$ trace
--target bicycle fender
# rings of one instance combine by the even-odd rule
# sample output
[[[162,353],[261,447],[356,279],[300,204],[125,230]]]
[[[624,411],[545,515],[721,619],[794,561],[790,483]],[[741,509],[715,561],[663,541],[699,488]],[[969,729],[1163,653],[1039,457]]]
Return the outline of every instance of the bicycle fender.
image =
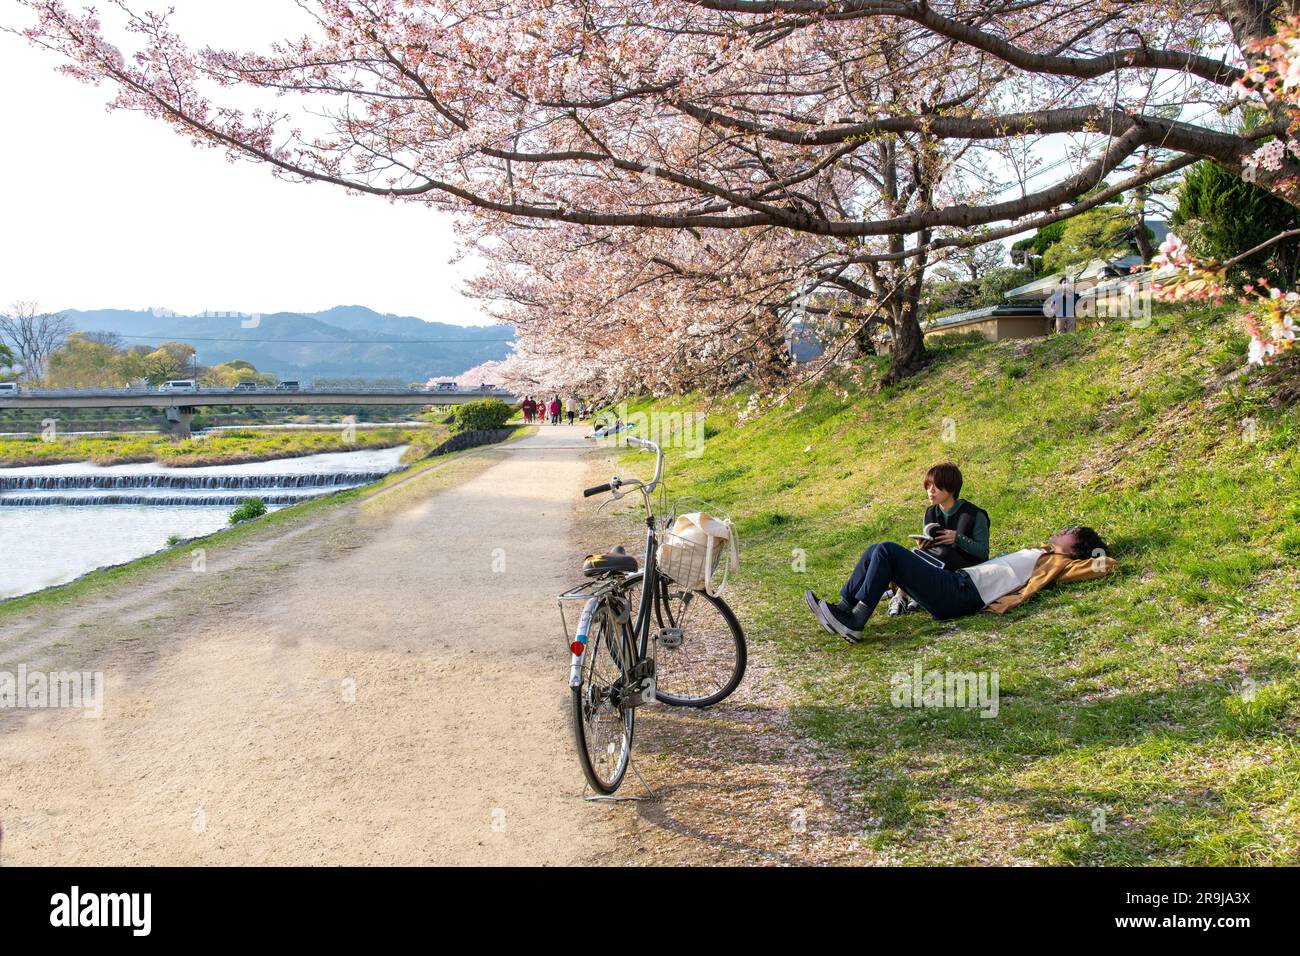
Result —
[[[578,622],[576,638],[570,648],[573,649],[569,679],[570,688],[578,688],[581,683],[581,669],[589,630],[598,602],[598,598],[592,597],[585,603]]]

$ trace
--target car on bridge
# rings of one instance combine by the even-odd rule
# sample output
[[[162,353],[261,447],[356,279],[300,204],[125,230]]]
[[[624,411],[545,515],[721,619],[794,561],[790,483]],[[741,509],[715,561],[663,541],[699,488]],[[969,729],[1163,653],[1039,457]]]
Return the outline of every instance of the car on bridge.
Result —
[[[0,382],[0,396],[10,396],[19,394],[22,390],[18,382]]]
[[[486,383],[482,383],[479,388],[483,391],[493,391],[497,389],[497,385],[493,384]]]
[[[301,391],[301,385],[299,381],[291,380],[289,381],[284,381],[275,386],[275,390],[282,391]]]
[[[255,381],[241,381],[236,383],[233,390],[237,392],[244,392],[257,391],[259,386]]]
[[[158,388],[159,393],[180,392],[195,392],[199,390],[195,380],[170,380],[162,383]]]

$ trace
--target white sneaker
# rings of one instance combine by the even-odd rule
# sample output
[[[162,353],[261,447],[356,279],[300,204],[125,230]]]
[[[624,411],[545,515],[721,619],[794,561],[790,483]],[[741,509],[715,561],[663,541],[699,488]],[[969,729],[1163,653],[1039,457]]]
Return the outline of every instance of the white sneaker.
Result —
[[[897,616],[904,612],[908,596],[900,589],[892,593],[888,609],[888,616]]]

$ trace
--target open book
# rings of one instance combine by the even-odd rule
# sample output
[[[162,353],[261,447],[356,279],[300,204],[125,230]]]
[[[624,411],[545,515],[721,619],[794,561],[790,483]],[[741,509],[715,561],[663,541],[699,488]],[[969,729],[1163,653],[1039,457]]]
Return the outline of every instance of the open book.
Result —
[[[907,536],[923,545],[931,542],[937,532],[943,530],[943,526],[937,522],[930,522],[924,526],[922,534],[914,534]]]

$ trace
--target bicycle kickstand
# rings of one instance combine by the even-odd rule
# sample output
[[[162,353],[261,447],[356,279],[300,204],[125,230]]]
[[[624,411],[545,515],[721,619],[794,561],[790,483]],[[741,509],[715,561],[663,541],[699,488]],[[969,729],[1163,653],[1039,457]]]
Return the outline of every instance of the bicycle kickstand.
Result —
[[[657,794],[650,786],[640,771],[635,762],[629,759],[629,766],[647,793],[643,796],[633,795],[609,794],[610,795],[592,793],[590,783],[585,783],[582,795],[583,800],[593,802],[619,802],[652,800],[657,798]]]

